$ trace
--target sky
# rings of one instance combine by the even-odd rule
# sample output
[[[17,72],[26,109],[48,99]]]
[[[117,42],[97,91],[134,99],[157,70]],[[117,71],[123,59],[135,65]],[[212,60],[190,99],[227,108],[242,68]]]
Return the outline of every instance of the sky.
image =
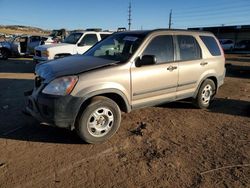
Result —
[[[128,27],[128,5],[130,0],[45,0],[0,0],[0,25],[20,25],[33,26],[48,29],[57,29],[64,28],[72,30],[73,29],[100,28],[115,30],[119,27]],[[201,0],[131,0],[132,7],[132,29],[147,29],[164,28],[168,27],[170,10],[172,9],[172,28],[205,27],[205,26],[238,25],[250,24],[250,0],[211,0],[207,1]]]

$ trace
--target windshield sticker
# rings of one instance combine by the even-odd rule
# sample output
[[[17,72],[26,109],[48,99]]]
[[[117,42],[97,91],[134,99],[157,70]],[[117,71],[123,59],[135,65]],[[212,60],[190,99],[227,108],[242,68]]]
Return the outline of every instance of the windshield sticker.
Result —
[[[138,38],[137,37],[127,36],[122,40],[128,41],[132,41],[133,42],[137,40]]]

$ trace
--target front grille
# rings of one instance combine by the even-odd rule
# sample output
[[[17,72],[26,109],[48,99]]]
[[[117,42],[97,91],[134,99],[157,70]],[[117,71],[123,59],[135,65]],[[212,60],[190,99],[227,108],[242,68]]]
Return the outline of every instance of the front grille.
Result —
[[[37,57],[41,57],[41,51],[39,50],[37,50],[36,49],[35,54]]]

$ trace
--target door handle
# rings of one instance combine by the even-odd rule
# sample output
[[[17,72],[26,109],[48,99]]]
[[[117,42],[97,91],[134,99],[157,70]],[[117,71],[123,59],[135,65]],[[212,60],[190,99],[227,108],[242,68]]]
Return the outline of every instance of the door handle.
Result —
[[[172,65],[168,67],[167,70],[172,71],[178,68],[176,67],[178,66],[172,66]]]
[[[209,63],[207,62],[201,62],[200,65],[203,66],[207,65]]]

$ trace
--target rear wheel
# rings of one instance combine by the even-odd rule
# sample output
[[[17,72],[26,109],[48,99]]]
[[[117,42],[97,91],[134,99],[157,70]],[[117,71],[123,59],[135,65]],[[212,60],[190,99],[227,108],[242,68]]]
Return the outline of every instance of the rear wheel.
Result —
[[[199,108],[208,108],[210,104],[213,99],[214,95],[215,95],[216,87],[214,83],[211,79],[206,79],[202,84],[199,89],[198,93],[194,101],[194,104]]]
[[[76,126],[76,130],[79,136],[85,141],[89,143],[99,143],[104,141],[110,138],[118,129],[120,125],[121,117],[121,113],[119,108],[117,104],[112,100],[108,98],[104,97],[94,97],[91,102],[82,113],[81,112],[80,118]]]

